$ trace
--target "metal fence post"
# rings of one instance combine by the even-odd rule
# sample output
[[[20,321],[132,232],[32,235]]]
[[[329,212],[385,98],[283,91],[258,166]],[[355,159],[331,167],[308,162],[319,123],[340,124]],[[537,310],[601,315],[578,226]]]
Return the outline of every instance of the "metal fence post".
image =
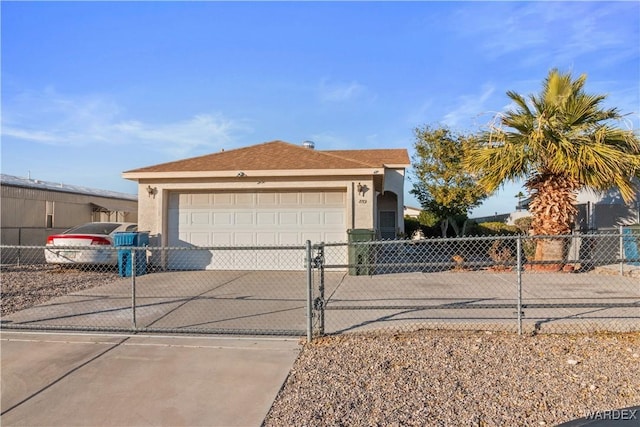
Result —
[[[313,291],[312,286],[312,262],[311,241],[307,239],[306,244],[306,259],[305,257],[306,265],[307,296],[307,341],[309,344],[312,340],[312,332],[313,327],[312,316],[313,315],[312,308],[313,301],[312,294]]]
[[[132,288],[132,324],[134,329],[137,328],[136,311],[136,265],[137,267],[136,260],[136,250],[130,250],[131,258],[131,266]],[[125,267],[125,273],[126,271],[126,265]]]
[[[321,242],[318,249],[317,262],[317,266],[319,269],[320,282],[319,283],[319,309],[320,313],[319,326],[319,334],[324,336],[325,324],[325,269],[324,265],[325,261],[324,256],[324,242]]]
[[[19,247],[18,248],[18,252],[17,265],[20,265],[21,261],[21,249],[22,245],[21,236],[21,232],[22,228],[18,228],[18,243]]]
[[[522,248],[522,236],[518,234],[517,239],[517,302],[518,334],[522,336],[522,256],[521,252]]]

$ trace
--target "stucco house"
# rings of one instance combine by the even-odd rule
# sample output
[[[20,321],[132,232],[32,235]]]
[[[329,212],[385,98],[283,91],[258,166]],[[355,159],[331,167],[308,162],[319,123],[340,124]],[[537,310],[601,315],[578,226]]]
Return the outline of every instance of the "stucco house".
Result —
[[[421,208],[410,206],[404,206],[404,215],[405,217],[418,218],[422,210]]]
[[[403,211],[405,170],[411,163],[406,149],[316,150],[310,141],[299,146],[279,140],[141,168],[124,172],[122,177],[138,182],[138,222],[140,230],[150,230],[151,245],[169,247],[301,245],[307,240],[314,242],[345,242],[350,229],[373,229],[378,237],[392,238],[404,232]],[[211,269],[291,269],[291,260],[275,256],[265,265],[254,257],[232,256],[222,257],[219,253],[189,267]]]

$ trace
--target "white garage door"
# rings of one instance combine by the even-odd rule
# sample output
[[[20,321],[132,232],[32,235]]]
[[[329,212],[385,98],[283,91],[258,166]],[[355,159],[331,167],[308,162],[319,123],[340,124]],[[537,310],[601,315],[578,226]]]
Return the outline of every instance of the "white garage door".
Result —
[[[169,201],[169,227],[168,232],[169,246],[174,247],[258,246],[281,245],[304,245],[305,241],[320,242],[341,242],[346,240],[346,191],[339,191],[293,192],[216,192],[212,193],[194,192],[171,193]],[[286,250],[252,251],[242,250],[207,250],[194,253],[187,257],[182,254],[170,257],[168,267],[177,269],[272,270],[298,270],[304,268],[304,252]]]

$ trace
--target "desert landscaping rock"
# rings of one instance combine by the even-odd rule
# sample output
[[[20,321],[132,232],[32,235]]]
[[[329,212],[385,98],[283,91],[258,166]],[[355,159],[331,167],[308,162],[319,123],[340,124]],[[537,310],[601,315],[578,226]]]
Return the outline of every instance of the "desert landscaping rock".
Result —
[[[55,265],[13,265],[11,266],[2,266],[0,273],[1,297],[1,315],[4,316],[45,302],[53,298],[81,290],[105,284],[117,279],[118,275],[115,269],[98,271],[77,267],[73,268]]]
[[[299,425],[298,426],[509,426],[553,425],[585,416],[589,413],[633,406],[640,402],[640,359],[632,357],[640,348],[640,333],[576,335],[550,335],[520,336],[509,333],[463,332],[422,330],[404,333],[345,334],[317,339],[304,348],[265,421],[265,426]]]

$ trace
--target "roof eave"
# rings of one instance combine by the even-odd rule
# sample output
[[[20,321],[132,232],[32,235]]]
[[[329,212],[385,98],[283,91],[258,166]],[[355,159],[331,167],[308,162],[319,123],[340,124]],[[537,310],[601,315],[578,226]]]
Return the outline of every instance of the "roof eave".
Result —
[[[384,167],[379,168],[336,169],[308,169],[296,170],[292,169],[286,170],[243,170],[221,171],[183,171],[161,172],[122,172],[122,178],[135,181],[142,179],[174,179],[197,178],[237,178],[239,179],[257,177],[284,177],[317,176],[364,176],[375,175],[384,173]]]

